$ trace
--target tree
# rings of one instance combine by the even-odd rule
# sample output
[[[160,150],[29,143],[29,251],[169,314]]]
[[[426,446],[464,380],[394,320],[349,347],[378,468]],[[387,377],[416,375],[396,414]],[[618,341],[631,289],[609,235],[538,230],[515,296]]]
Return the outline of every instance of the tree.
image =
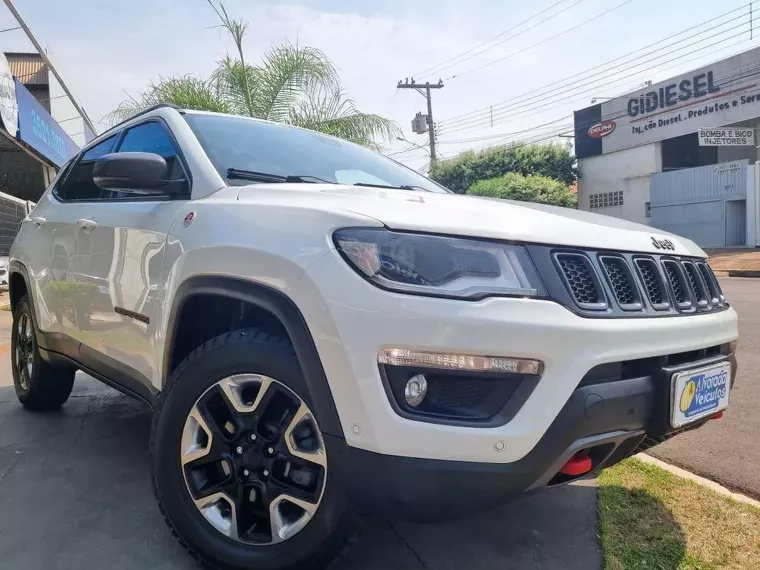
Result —
[[[208,0],[233,40],[237,51],[235,56],[227,54],[220,60],[214,73],[207,79],[188,76],[162,78],[136,97],[130,97],[119,105],[108,117],[113,124],[130,117],[150,106],[160,103],[172,103],[184,108],[237,114],[294,125],[340,137],[362,145],[377,148],[377,140],[392,140],[400,132],[393,121],[379,116],[360,112],[341,88],[337,71],[333,63],[318,49],[285,43],[269,50],[258,65],[246,62],[243,47],[243,40],[248,27],[246,22],[232,19],[222,4],[217,5]]]
[[[569,146],[551,144],[535,145],[516,145],[492,147],[476,153],[471,151],[465,152],[452,159],[437,163],[431,172],[431,178],[455,192],[463,193],[478,180],[486,180],[514,172],[525,175],[539,175],[548,177],[569,185],[577,179],[577,170],[575,166],[575,158]]]
[[[476,182],[467,190],[467,194],[472,195],[532,202],[568,207],[577,207],[577,197],[566,184],[548,177],[537,175],[531,175],[525,176],[515,172],[510,172],[503,176]]]

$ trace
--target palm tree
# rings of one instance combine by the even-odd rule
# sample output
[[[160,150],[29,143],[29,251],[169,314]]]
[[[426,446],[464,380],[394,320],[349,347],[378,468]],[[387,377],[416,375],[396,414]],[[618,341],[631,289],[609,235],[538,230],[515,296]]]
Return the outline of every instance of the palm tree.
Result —
[[[125,119],[156,103],[172,103],[184,108],[237,114],[290,124],[333,135],[370,147],[378,148],[377,140],[392,140],[399,132],[395,122],[380,116],[360,112],[341,88],[336,68],[323,52],[318,49],[285,43],[269,50],[257,66],[246,62],[243,50],[243,40],[248,27],[245,21],[231,19],[223,5],[216,6],[208,0],[234,41],[237,51],[236,56],[227,55],[218,63],[218,67],[208,79],[187,76],[162,78],[136,97],[129,97],[107,116],[113,124]]]

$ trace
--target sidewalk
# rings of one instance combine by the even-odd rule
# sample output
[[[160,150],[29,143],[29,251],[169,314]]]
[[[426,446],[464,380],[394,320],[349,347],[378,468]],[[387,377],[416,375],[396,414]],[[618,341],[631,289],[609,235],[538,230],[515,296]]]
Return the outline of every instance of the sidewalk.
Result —
[[[734,248],[736,249],[707,249],[705,250],[709,257],[709,262],[714,271],[720,276],[743,277],[760,277],[760,249]]]

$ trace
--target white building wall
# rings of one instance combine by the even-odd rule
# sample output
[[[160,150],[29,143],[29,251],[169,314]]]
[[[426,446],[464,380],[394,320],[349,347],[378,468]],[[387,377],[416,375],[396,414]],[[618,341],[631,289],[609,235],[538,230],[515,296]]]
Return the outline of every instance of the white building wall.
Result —
[[[660,142],[656,142],[642,146],[579,160],[580,177],[578,185],[579,209],[617,217],[644,224],[649,224],[649,219],[646,215],[646,204],[650,199],[649,174],[661,172],[662,166]],[[603,208],[589,208],[589,195],[612,192],[623,191],[623,205]]]

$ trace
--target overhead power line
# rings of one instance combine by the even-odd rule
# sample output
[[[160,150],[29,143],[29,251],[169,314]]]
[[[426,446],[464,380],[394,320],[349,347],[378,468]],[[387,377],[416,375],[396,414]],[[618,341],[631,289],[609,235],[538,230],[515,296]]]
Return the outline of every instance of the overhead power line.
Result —
[[[609,9],[583,21],[571,27],[533,44],[502,57],[474,68],[453,75],[446,80],[450,80],[471,74],[516,56],[564,35],[598,19],[632,2],[634,0],[625,0]]]
[[[627,115],[627,111],[618,111],[620,112],[606,114],[598,118],[580,123],[571,122],[560,126],[548,133],[541,133],[542,140],[547,140],[557,137],[569,129],[587,129],[601,121],[618,119]],[[725,87],[730,86],[751,78],[760,79],[760,63],[728,76],[715,84],[716,87]],[[534,135],[531,135],[526,138],[508,141],[505,140],[504,144],[518,144],[530,140],[532,144],[538,141],[534,141]],[[566,119],[572,119],[572,116],[564,116],[559,119],[540,125],[531,129],[524,129],[527,131],[538,129],[553,122],[559,122]],[[503,145],[492,143],[480,148],[471,150],[482,150],[489,147]],[[505,139],[522,131],[515,133],[509,133],[504,136]]]
[[[444,139],[439,141],[438,145],[459,144],[469,142],[477,142],[480,140],[487,140],[491,141],[488,145],[479,148],[487,148],[491,146],[497,146],[502,143],[499,141],[505,141],[514,135],[523,132],[529,132],[544,125],[556,123],[568,119],[570,122],[557,127],[558,136],[568,131],[572,131],[575,125],[581,128],[585,125],[583,124],[574,125],[573,119],[573,115],[562,114],[563,116],[553,121],[512,133],[502,133],[457,141],[451,141]],[[535,113],[531,113],[531,115],[543,114],[548,110],[554,109],[558,107],[563,107],[566,105],[560,105]],[[601,116],[600,120],[604,120],[610,118],[619,118],[621,115],[610,115]],[[734,47],[747,40],[741,40],[728,45],[727,48]],[[633,90],[628,89],[625,93],[629,93]],[[575,100],[581,100],[587,97],[583,97]],[[592,124],[587,124],[586,127],[592,126]],[[694,58],[692,61],[700,58]]]
[[[560,102],[566,105],[583,100],[602,87],[611,88],[629,80],[651,70],[660,69],[659,65],[655,64],[648,68],[637,70],[622,77],[578,91],[565,95],[561,93],[555,94],[544,100],[524,104],[512,109],[506,109],[494,117],[497,123],[506,119],[512,119],[540,114],[548,108],[556,108]],[[444,131],[447,135],[484,127],[486,122],[464,124]],[[720,40],[704,46],[698,49],[659,63],[669,63],[683,58],[698,52],[707,50],[722,44],[724,40]]]
[[[541,87],[530,90],[512,98],[496,102],[488,106],[465,113],[446,118],[442,121],[449,125],[459,122],[463,119],[481,115],[487,115],[495,109],[499,110],[506,104],[512,104],[527,99],[532,99],[531,95],[541,95],[560,88],[565,88],[588,78],[606,74],[616,68],[642,57],[646,57],[667,48],[712,30],[739,19],[751,16],[746,10],[759,1],[754,0],[748,4],[724,13],[659,40],[610,60],[601,64],[595,65],[582,71],[552,82]],[[614,66],[608,67],[612,64],[623,60],[657,45],[712,23],[720,19],[740,11],[742,14],[702,31],[642,55],[633,60],[625,61]],[[579,77],[582,79],[568,83],[567,82]],[[596,72],[587,77],[582,77],[590,72]]]
[[[543,10],[518,23],[497,35],[450,59],[428,68],[420,72],[413,74],[413,76],[436,74],[467,61],[511,40],[564,13],[573,7],[586,0],[577,0],[571,5],[525,29],[489,46],[489,44],[547,12],[568,0],[559,0]],[[461,59],[464,56],[468,56]]]
[[[665,57],[669,54],[663,54],[651,60],[649,67],[641,68],[638,64],[623,68],[611,74],[613,76],[632,70],[634,71],[626,75],[605,81],[598,80],[588,81],[566,90],[572,83],[547,93],[543,93],[530,98],[507,105],[501,106],[497,112],[481,117],[474,117],[454,123],[446,122],[441,123],[441,132],[449,134],[483,127],[490,123],[510,117],[523,116],[531,111],[539,109],[545,110],[547,104],[554,104],[572,99],[584,94],[589,94],[603,87],[609,87],[631,79],[651,70],[658,69],[661,65],[682,59],[696,53],[722,44],[725,40],[721,39],[669,59],[660,61],[661,57]],[[697,45],[707,40],[726,34],[740,27],[746,26],[749,22],[744,22],[731,28],[722,31],[682,47],[668,53],[673,54]],[[742,33],[751,33],[750,29]]]
[[[655,64],[648,68],[637,70],[627,75],[598,85],[594,85],[583,90],[565,96],[561,93],[551,96],[547,99],[521,105],[512,109],[507,109],[494,116],[497,122],[505,119],[529,116],[544,112],[549,102],[556,108],[558,103],[568,104],[572,101],[578,101],[582,95],[586,97],[602,87],[609,87],[634,77],[640,77],[642,73],[659,68],[659,64]],[[704,46],[698,49],[660,63],[669,63],[722,44],[723,39]],[[484,121],[476,124],[464,124],[444,132],[449,134],[485,127]]]
[[[3,0],[7,7],[36,49],[39,54],[58,81],[64,91],[68,96],[73,106],[83,119],[86,125],[93,133],[97,132],[92,122],[86,113],[81,107],[56,69],[48,57],[47,54],[19,13],[16,9],[11,0]]]

